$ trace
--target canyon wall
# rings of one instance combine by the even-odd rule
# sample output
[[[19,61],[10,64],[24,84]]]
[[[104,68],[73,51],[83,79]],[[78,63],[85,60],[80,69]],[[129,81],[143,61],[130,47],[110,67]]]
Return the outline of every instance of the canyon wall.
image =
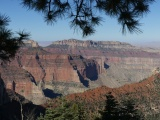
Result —
[[[113,87],[118,87],[127,84],[140,81],[149,76],[152,74],[152,70],[160,66],[160,55],[158,50],[154,49],[152,49],[152,51],[145,48],[145,49],[130,45],[130,44],[122,42],[110,41],[94,41],[90,40],[86,41],[82,41],[74,39],[71,39],[67,40],[62,40],[53,42],[52,44],[44,48],[45,50],[50,52],[53,53],[74,54],[82,55],[84,58],[96,60],[99,65],[100,72],[99,79],[93,83],[93,86],[108,85],[106,86]]]
[[[42,103],[45,98],[44,91],[49,88],[53,89],[52,87],[56,86],[58,82],[61,83],[74,83],[75,87],[79,85],[82,89],[84,89],[89,86],[88,83],[89,81],[93,81],[98,79],[98,76],[100,72],[99,68],[99,64],[94,60],[90,59],[86,59],[84,58],[80,55],[58,54],[54,54],[47,52],[41,48],[39,47],[33,47],[29,47],[21,48],[17,53],[15,58],[8,62],[1,62],[0,69],[1,78],[2,78],[4,82],[7,89],[10,89],[16,92],[30,100],[35,103],[38,104]]]
[[[96,61],[90,59],[86,59],[79,55],[58,54],[51,54],[46,52],[46,53],[41,49],[38,48],[36,53],[34,48],[32,51],[34,52],[27,51],[27,53],[24,53],[24,55],[18,57],[22,67],[24,69],[30,73],[31,73],[34,78],[37,81],[35,82],[40,82],[41,80],[45,82],[61,81],[62,82],[80,82],[80,77],[82,77],[84,79],[97,79],[99,73],[99,69],[98,64]]]
[[[51,90],[54,96],[62,94],[64,95],[77,92],[82,92],[86,90],[98,87],[104,85],[112,88],[121,86],[125,84],[128,84],[142,80],[152,74],[152,70],[160,66],[160,56],[159,52],[154,51],[150,51],[133,46],[127,43],[107,41],[94,41],[90,40],[86,41],[83,41],[72,39],[68,40],[65,40],[53,42],[53,44],[43,48],[41,47],[35,42],[31,40],[25,44],[28,44],[22,47],[17,53],[15,58],[9,62],[1,62],[0,67],[0,72],[1,78],[4,82],[7,89],[11,89],[16,92],[24,96],[28,99],[38,103],[38,104],[42,102],[46,99],[44,91]],[[39,97],[39,101],[35,101]]]
[[[4,63],[0,65],[0,70],[1,78],[4,82],[5,88],[8,89],[9,89],[23,96],[27,99],[31,100],[32,102],[36,104],[40,104],[43,103],[43,102],[45,98],[44,93],[43,95],[42,89],[39,89],[36,82],[35,81],[32,75],[28,72],[20,67],[12,65],[12,66],[9,64],[4,64]],[[34,89],[37,89],[36,94],[34,90]],[[36,99],[37,98],[39,99]]]

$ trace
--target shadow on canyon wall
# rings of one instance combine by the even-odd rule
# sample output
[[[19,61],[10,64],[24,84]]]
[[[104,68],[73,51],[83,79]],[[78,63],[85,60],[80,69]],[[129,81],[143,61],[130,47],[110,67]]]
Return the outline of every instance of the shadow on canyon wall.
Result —
[[[89,82],[83,78],[81,74],[80,74],[78,70],[77,73],[79,77],[80,81],[85,87],[89,87]]]
[[[44,89],[43,92],[45,96],[51,98],[55,98],[59,96],[62,96],[62,94],[52,92],[54,91],[52,90],[51,90],[47,88],[48,89]]]
[[[104,62],[104,67],[105,69],[109,69],[110,66],[105,63]]]
[[[98,72],[96,64],[88,66],[86,68],[86,77],[90,79],[92,81],[96,81],[98,78]]]

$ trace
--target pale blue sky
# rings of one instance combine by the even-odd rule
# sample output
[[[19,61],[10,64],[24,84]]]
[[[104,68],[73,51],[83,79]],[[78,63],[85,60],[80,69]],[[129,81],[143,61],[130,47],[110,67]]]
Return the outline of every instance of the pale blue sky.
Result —
[[[138,34],[132,34],[122,35],[121,30],[121,26],[117,24],[117,21],[108,17],[105,17],[104,21],[101,25],[96,28],[97,32],[93,35],[85,38],[82,38],[80,33],[74,33],[74,30],[70,28],[69,22],[66,20],[60,20],[52,26],[48,25],[44,22],[43,15],[36,12],[32,10],[28,10],[21,5],[20,4],[21,0],[0,0],[0,13],[8,15],[11,19],[11,22],[9,28],[10,28],[14,31],[24,30],[30,32],[31,34],[31,39],[38,41],[52,41],[73,38],[83,40],[107,40],[111,41],[112,40],[116,41],[120,41],[132,43],[136,43],[138,42],[142,43],[154,41],[160,41],[160,12],[159,14],[160,8],[160,0],[156,0],[156,3],[155,3],[150,6],[150,10],[151,12],[144,17],[141,21],[142,24],[141,29],[143,33],[136,35]]]

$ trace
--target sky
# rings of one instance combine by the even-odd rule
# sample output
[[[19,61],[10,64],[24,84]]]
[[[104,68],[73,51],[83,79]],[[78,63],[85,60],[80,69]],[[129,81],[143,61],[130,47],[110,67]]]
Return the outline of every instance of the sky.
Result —
[[[26,32],[30,32],[31,36],[30,35],[30,39],[40,42],[52,42],[57,40],[72,39],[72,38],[82,40],[91,40],[100,41],[98,40],[105,41],[103,40],[110,41],[115,41],[126,42],[134,44],[138,43],[143,44],[154,42],[159,43],[160,45],[160,13],[159,15],[160,7],[160,0],[156,0],[156,2],[151,5],[150,6],[150,12],[141,19],[140,20],[141,24],[143,25],[139,28],[144,32],[140,34],[132,34],[128,33],[124,36],[121,31],[121,27],[116,20],[117,19],[110,18],[106,15],[101,25],[97,27],[96,28],[96,33],[93,35],[83,38],[81,34],[81,33],[74,32],[74,30],[70,28],[69,21],[70,20],[62,20],[56,21],[58,22],[53,25],[48,25],[44,22],[43,15],[32,10],[29,10],[21,5],[21,0],[0,0],[0,12],[1,14],[5,14],[9,16],[11,20],[9,27],[11,29],[16,32],[17,31],[25,30]]]

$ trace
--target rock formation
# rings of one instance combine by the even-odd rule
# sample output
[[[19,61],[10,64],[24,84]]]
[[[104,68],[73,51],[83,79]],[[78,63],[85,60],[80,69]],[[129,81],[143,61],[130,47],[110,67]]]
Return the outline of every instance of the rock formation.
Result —
[[[24,41],[25,46],[28,47],[39,47],[38,43],[36,41],[32,40],[26,40],[28,41]]]
[[[99,79],[95,83],[100,85],[97,86],[103,85],[107,85],[111,87],[117,87],[130,83],[137,82],[144,79],[152,74],[152,70],[156,69],[155,68],[160,66],[160,55],[158,51],[156,50],[149,51],[148,49],[144,49],[130,45],[130,44],[122,42],[106,41],[94,41],[90,40],[86,41],[82,41],[73,39],[69,39],[69,40],[56,41],[52,44],[44,48],[47,51],[54,53],[75,54],[82,55],[84,58],[96,60],[99,65],[100,71]]]
[[[25,97],[33,102],[37,104],[42,103],[45,98],[43,91],[44,90],[48,88],[54,89],[54,85],[55,86],[59,83],[74,83],[74,85],[82,87],[82,89],[84,89],[89,86],[89,81],[94,81],[98,79],[98,74],[99,76],[100,71],[98,63],[94,60],[90,59],[86,59],[81,56],[82,55],[64,54],[52,54],[48,52],[47,52],[40,47],[34,47],[28,46],[20,49],[15,58],[9,62],[2,62],[0,66],[0,71],[1,77],[4,81],[6,88],[14,91]],[[74,91],[69,91],[72,92]]]
[[[4,82],[6,89],[10,89],[15,92],[19,93],[20,95],[25,96],[26,99],[32,100],[33,103],[38,104],[43,102],[44,96],[42,90],[43,89],[38,89],[37,83],[36,82],[33,76],[28,72],[21,67],[20,66],[17,62],[13,61],[13,64],[12,62],[7,64],[8,63],[4,63],[0,65],[0,70],[1,78]],[[36,94],[35,91],[36,87],[37,89]],[[35,100],[35,98],[38,98],[38,100]],[[17,59],[16,57],[15,59]],[[18,64],[15,64],[16,63]]]
[[[5,63],[1,62],[0,69],[0,73],[6,87],[24,96],[29,100],[36,101],[37,97],[40,96],[39,103],[44,100],[44,90],[47,89],[59,94],[68,94],[78,92],[82,92],[86,90],[98,87],[104,85],[111,87],[119,87],[123,85],[139,81],[151,75],[154,69],[160,66],[160,56],[159,52],[154,52],[139,48],[131,45],[127,43],[107,41],[94,41],[90,40],[86,41],[82,41],[73,39],[67,40],[57,41],[50,45],[44,48],[38,46],[36,42],[30,40],[26,42],[26,46],[21,48],[17,53],[15,58],[10,62]]]
[[[82,77],[84,79],[89,78],[87,79],[96,80],[98,77],[99,71],[99,67],[97,62],[93,60],[83,58],[82,56],[78,55],[57,54],[52,54],[47,52],[42,49],[38,48],[34,49],[35,48],[29,48],[31,49],[24,51],[26,52],[22,54],[24,55],[18,55],[18,60],[14,60],[13,63],[16,64],[20,64],[21,67],[30,73],[31,73],[34,78],[36,82],[40,82],[41,80],[45,82],[61,81],[62,82],[80,82],[80,77]],[[17,62],[17,63],[14,62],[18,61]],[[12,64],[12,63],[13,62],[9,63]]]

